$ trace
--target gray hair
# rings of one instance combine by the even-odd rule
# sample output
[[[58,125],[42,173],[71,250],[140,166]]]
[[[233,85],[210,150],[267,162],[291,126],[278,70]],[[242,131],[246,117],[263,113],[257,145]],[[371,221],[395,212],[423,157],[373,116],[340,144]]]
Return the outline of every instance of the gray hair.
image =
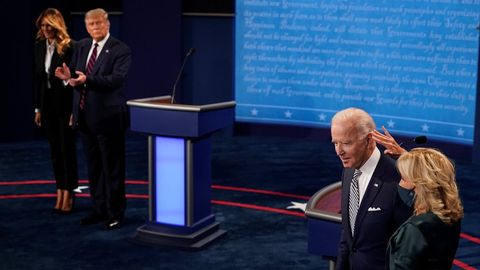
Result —
[[[332,125],[336,122],[348,122],[352,123],[355,127],[357,131],[359,138],[362,138],[366,136],[371,132],[376,129],[375,123],[372,117],[368,113],[361,109],[357,108],[351,107],[338,112],[332,117],[331,123]]]

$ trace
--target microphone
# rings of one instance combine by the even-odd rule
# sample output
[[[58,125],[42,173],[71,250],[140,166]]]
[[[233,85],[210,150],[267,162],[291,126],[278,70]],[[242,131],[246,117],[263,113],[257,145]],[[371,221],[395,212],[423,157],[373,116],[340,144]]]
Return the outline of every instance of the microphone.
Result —
[[[418,136],[414,138],[413,141],[414,142],[417,144],[423,144],[427,142],[427,137],[425,136]]]
[[[190,55],[191,55],[195,52],[195,48],[191,47],[185,56],[183,60],[183,62],[175,80],[172,91],[171,104],[174,104],[175,102],[175,96],[176,88],[181,76],[185,65]]]

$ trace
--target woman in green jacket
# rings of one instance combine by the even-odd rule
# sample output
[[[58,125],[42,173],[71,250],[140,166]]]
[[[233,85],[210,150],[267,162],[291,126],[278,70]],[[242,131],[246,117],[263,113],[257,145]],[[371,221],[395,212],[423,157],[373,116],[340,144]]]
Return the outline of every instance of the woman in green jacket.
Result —
[[[451,269],[453,261],[458,245],[460,233],[461,219],[463,215],[463,209],[455,180],[455,168],[451,161],[442,153],[435,149],[421,148],[415,148],[408,152],[403,153],[397,161],[397,167],[406,185],[415,192],[414,215],[398,228],[389,241],[387,252],[387,269],[393,270],[404,269],[412,270],[417,269]]]

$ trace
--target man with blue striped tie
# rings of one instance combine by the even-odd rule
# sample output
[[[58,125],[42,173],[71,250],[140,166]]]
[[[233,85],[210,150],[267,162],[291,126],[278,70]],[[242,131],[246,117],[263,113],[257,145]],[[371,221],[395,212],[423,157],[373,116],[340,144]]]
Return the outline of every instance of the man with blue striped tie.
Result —
[[[381,154],[370,134],[377,128],[371,116],[363,110],[356,108],[349,108],[339,112],[332,118],[331,127],[332,142],[344,168],[342,176],[342,230],[336,266],[336,270],[366,270],[385,269],[385,255],[388,239],[392,234],[413,212],[400,198],[397,186],[401,178],[395,168],[395,161],[389,157]]]

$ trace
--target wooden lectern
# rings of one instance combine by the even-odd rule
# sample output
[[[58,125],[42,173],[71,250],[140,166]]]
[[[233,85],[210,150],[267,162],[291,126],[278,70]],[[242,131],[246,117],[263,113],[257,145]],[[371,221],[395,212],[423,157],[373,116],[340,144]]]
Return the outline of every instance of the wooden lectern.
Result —
[[[235,101],[203,105],[192,105],[170,104],[171,96],[163,96],[149,98],[132,100],[126,102],[130,109],[131,130],[148,134],[149,199],[149,214],[148,221],[136,230],[132,240],[136,242],[155,245],[174,246],[193,249],[201,248],[224,234],[211,211],[211,133],[233,124]]]

